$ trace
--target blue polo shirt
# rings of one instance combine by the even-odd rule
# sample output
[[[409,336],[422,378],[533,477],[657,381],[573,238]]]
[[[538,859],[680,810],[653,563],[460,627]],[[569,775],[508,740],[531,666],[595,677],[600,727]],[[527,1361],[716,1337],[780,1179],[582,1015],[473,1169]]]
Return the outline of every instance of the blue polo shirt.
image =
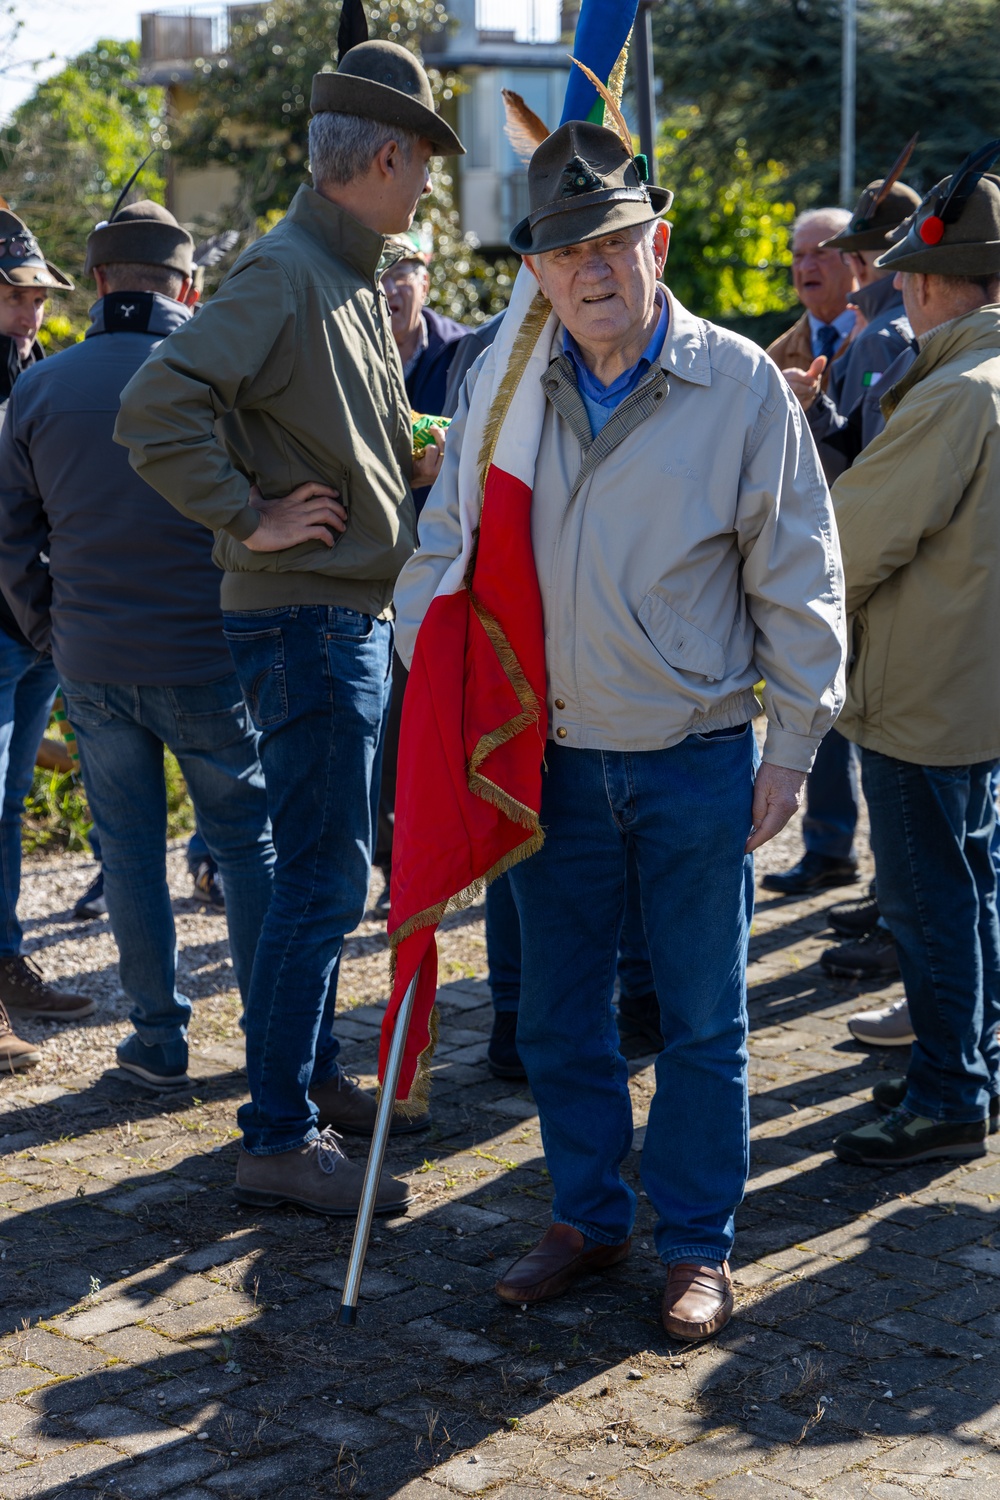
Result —
[[[577,344],[568,330],[564,329],[563,342],[564,351],[573,367],[577,385],[590,422],[592,437],[596,436],[619,404],[636,389],[653,365],[659,360],[668,330],[669,313],[667,299],[661,288],[657,288],[656,297],[659,308],[659,317],[653,333],[643,353],[635,364],[620,375],[608,386],[603,385],[589,369]]]

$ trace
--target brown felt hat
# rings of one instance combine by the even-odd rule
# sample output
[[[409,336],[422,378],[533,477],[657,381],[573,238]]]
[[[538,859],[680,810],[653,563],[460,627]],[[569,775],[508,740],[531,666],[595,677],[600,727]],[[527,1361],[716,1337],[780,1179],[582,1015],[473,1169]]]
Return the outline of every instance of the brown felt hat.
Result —
[[[633,156],[615,131],[584,121],[569,121],[550,134],[534,152],[528,166],[529,214],[515,226],[509,237],[509,246],[519,254],[536,254],[579,243],[654,220],[669,208],[674,195],[668,190],[646,184],[646,158]]]
[[[1000,140],[995,140],[969,155],[957,171],[930,190],[912,216],[893,234],[891,246],[880,256],[875,266],[899,271],[961,276],[984,276],[1000,273],[1000,177],[984,171],[1000,153]]]
[[[37,241],[23,221],[10,210],[0,210],[0,283],[22,287],[39,287],[73,289],[72,281],[45,259]]]
[[[820,248],[832,248],[842,251],[884,250],[891,243],[889,234],[914,212],[920,202],[919,194],[905,183],[896,182],[879,205],[872,210],[885,179],[881,178],[870,183],[861,195],[848,225],[838,234],[823,242]]]
[[[436,113],[429,79],[421,64],[410,51],[396,43],[371,39],[353,46],[344,55],[336,72],[320,72],[313,76],[311,107],[313,113],[334,112],[357,116],[401,128],[429,140],[445,155],[465,155],[465,148],[451,127]]]
[[[85,270],[90,275],[96,266],[119,263],[136,263],[166,267],[186,277],[192,277],[194,240],[166,208],[150,200],[140,200],[119,210],[111,220],[99,224],[88,237]]]

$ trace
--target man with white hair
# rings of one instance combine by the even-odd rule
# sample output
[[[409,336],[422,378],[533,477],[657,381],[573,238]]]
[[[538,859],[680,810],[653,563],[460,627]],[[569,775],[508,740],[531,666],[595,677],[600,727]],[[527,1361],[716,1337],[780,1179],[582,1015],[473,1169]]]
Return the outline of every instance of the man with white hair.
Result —
[[[815,373],[822,373],[821,389],[826,390],[832,363],[844,353],[854,328],[855,312],[846,302],[856,283],[853,270],[836,249],[823,243],[845,229],[852,217],[848,211],[833,206],[804,211],[795,219],[792,230],[792,279],[797,295],[805,310],[797,322],[767,348],[767,352],[780,369],[811,370],[818,357],[826,360],[825,366],[816,366]]]
[[[246,1012],[249,1102],[238,1111],[244,1142],[237,1173],[237,1197],[260,1207],[288,1201],[326,1214],[354,1215],[364,1170],[344,1157],[330,1131],[371,1134],[376,1103],[341,1070],[333,1029],[337,975],[343,940],[364,914],[370,874],[373,808],[391,680],[393,582],[416,542],[411,484],[430,483],[441,464],[437,446],[413,461],[410,411],[379,272],[384,269],[386,237],[408,229],[429,182],[429,157],[464,150],[452,129],[436,115],[428,77],[412,53],[392,43],[366,40],[343,54],[339,69],[314,76],[310,133],[311,186],[301,185],[282,223],[246,250],[203,311],[157,349],[125,390],[117,431],[139,473],[179,510],[215,530],[225,632],[260,742],[276,856],[273,892],[256,952]],[[375,1211],[396,1211],[408,1201],[405,1185],[383,1176]],[[419,1129],[426,1119],[396,1125]]]

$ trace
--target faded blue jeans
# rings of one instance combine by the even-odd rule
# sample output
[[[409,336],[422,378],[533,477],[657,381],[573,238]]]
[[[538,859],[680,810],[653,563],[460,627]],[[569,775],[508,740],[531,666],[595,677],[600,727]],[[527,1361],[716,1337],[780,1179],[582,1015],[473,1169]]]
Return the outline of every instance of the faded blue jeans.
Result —
[[[997,908],[997,872],[991,847],[997,822],[993,798],[995,762],[953,766],[922,766],[863,749],[862,778],[871,822],[871,840],[877,867],[879,907],[895,939],[915,1037],[907,1075],[906,1108],[923,1117],[959,1123],[985,1118],[991,1094],[1000,1092],[1000,931]]]
[[[173,686],[134,686],[61,679],[68,717],[76,732],[87,799],[98,831],[110,922],[119,951],[120,982],[133,1007],[129,1016],[142,1042],[167,1048],[167,1063],[185,1067],[191,1002],[176,986],[177,943],[166,873],[167,800],[163,764],[164,745],[173,751],[184,775],[200,828],[225,880],[230,951],[238,987],[246,1001],[257,941],[269,899],[273,857],[263,779],[253,730],[235,673],[211,683]]]
[[[668,750],[638,753],[578,750],[547,743],[541,811],[546,840],[540,851],[509,873],[521,921],[523,961],[517,1044],[538,1108],[546,1159],[554,1187],[553,1217],[603,1244],[620,1244],[632,1231],[636,1198],[619,1174],[633,1135],[627,1064],[619,1051],[612,1002],[631,853],[637,868],[643,920],[660,1007],[664,1048],[655,1065],[656,1083],[641,1161],[642,1181],[656,1214],[655,1245],[662,1261],[725,1261],[733,1245],[733,1215],[742,1197],[748,1172],[746,958],[753,899],[753,865],[743,851],[750,829],[756,746],[748,726],[721,736],[692,735]]]
[[[259,737],[276,853],[273,893],[258,946],[245,1019],[250,1102],[238,1111],[246,1151],[263,1156],[291,1150],[316,1136],[318,1113],[306,1091],[336,1074],[339,1043],[334,1035],[337,972],[345,936],[357,926],[366,908],[381,765],[383,728],[391,699],[392,624],[342,607],[301,606],[224,614],[224,629]]]
[[[47,726],[58,683],[50,654],[42,654],[0,630],[0,837],[0,958],[20,954],[23,933],[15,912],[20,892],[21,862],[21,830],[24,801],[30,788],[38,747]]]

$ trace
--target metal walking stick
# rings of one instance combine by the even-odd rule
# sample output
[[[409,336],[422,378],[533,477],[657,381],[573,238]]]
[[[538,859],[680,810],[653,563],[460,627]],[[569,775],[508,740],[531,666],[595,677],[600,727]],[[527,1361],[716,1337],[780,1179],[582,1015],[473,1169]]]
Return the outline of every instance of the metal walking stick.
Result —
[[[418,981],[419,969],[408,986],[397,1014],[378,1106],[353,1240],[349,1257],[338,1320],[342,1326],[355,1326],[357,1319],[357,1303],[368,1244],[377,1191],[390,1129],[401,1067]]]

